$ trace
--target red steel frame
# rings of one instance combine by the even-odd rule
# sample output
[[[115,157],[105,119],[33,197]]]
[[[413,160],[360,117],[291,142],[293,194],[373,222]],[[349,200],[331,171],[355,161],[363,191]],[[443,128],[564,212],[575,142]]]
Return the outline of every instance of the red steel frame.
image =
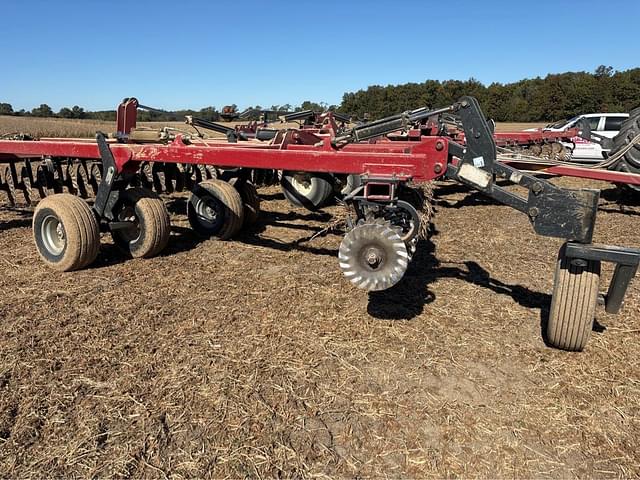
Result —
[[[393,177],[400,181],[410,179],[425,181],[439,177],[444,173],[448,159],[448,139],[443,137],[424,137],[421,142],[372,144],[353,144],[340,149],[332,148],[330,136],[303,135],[293,129],[286,133],[281,144],[270,145],[256,142],[228,143],[220,141],[208,141],[204,144],[188,144],[180,134],[169,144],[134,144],[110,143],[118,172],[136,170],[139,162],[148,161],[194,164],[207,164],[223,167],[239,167],[318,172],[365,174],[374,177]],[[46,139],[38,141],[0,141],[0,159],[9,160],[38,157],[63,157],[83,159],[100,159],[100,153],[96,143],[80,140]],[[317,141],[313,144],[296,144],[301,135],[307,143],[311,137]]]
[[[366,143],[352,144],[340,149],[332,148],[330,136],[306,134],[291,129],[281,144],[269,144],[253,142],[229,143],[222,141],[188,144],[180,134],[169,144],[127,144],[111,142],[110,146],[119,172],[136,170],[140,162],[147,161],[194,164],[207,164],[222,167],[241,167],[367,175],[373,177],[393,177],[399,180],[427,181],[443,176],[448,162],[448,145],[451,140],[446,137],[422,136],[419,141]],[[99,149],[95,141],[78,139],[45,139],[38,141],[0,141],[0,160],[41,157],[60,157],[84,159],[100,159]],[[630,173],[570,166],[551,166],[540,171],[551,174],[578,177],[618,183],[640,185],[640,175]],[[296,144],[303,135],[305,143],[315,138],[314,144]]]
[[[424,135],[419,129],[409,131],[405,141],[391,141],[386,138],[368,142],[350,144],[337,150],[330,142],[336,134],[337,125],[330,113],[323,120],[323,129],[292,129],[280,132],[277,142],[269,143],[255,141],[232,143],[220,140],[189,139],[179,133],[171,143],[121,143],[114,140],[108,141],[119,172],[136,170],[142,161],[212,165],[223,167],[238,167],[366,175],[372,177],[391,177],[397,180],[427,181],[444,176],[449,158],[449,141],[464,144],[464,133],[456,130],[445,136]],[[36,141],[0,141],[0,160],[14,160],[22,158],[55,157],[99,160],[101,154],[94,140],[78,139],[47,138]],[[618,183],[640,185],[640,175],[628,173],[575,166],[553,165],[537,171],[550,174],[579,177]],[[578,134],[577,128],[561,132],[494,132],[494,140],[497,146],[530,145],[554,141],[566,141]],[[136,125],[138,102],[134,97],[123,101],[118,107],[117,124],[117,137],[125,139]],[[507,163],[517,164],[516,160]]]

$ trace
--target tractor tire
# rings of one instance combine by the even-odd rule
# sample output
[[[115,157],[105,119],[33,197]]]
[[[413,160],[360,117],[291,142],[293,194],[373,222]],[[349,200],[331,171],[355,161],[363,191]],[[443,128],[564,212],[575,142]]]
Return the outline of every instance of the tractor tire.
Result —
[[[33,230],[36,247],[41,257],[48,266],[58,271],[70,271],[84,268],[93,262],[98,255],[100,244],[100,235],[98,222],[94,213],[85,201],[71,194],[53,194],[40,201],[34,213],[33,222]]]
[[[316,210],[324,206],[333,193],[333,178],[330,174],[283,171],[281,178],[281,188],[285,197],[293,206],[305,208],[309,210]]]
[[[624,121],[618,134],[613,140],[613,148],[609,153],[609,157],[614,155],[623,148],[630,144],[640,133],[640,107],[632,110],[629,117]],[[640,142],[636,142],[632,148],[625,153],[623,157],[611,167],[616,170],[633,173],[640,173]],[[640,187],[636,185],[628,185],[628,187],[637,192],[640,192]]]
[[[226,240],[232,237],[241,229],[244,221],[244,205],[239,192],[229,183],[216,179],[201,182],[194,187],[187,204],[187,215],[192,228],[200,235],[206,237],[215,237],[221,240]]]
[[[260,206],[261,200],[253,183],[247,180],[243,181],[239,179],[233,179],[231,183],[241,196],[244,207],[244,217],[243,226],[249,226],[255,224],[259,218]]]
[[[112,230],[111,234],[114,242],[119,248],[134,258],[148,258],[158,255],[168,244],[171,229],[169,216],[165,204],[157,194],[143,187],[135,187],[123,191],[114,207],[115,221],[132,221],[133,225],[131,228],[118,229]]]
[[[593,326],[598,294],[600,271],[600,261],[584,260],[579,264],[565,255],[566,243],[559,252],[556,268],[553,292],[547,328],[547,337],[548,343],[557,348],[572,351],[582,351],[586,345]]]

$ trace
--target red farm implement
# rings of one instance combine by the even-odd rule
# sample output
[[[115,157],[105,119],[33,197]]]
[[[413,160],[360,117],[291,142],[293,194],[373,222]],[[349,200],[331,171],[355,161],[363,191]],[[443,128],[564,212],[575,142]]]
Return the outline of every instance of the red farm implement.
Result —
[[[0,141],[0,160],[11,185],[4,188],[14,196],[21,190],[30,204],[34,188],[42,198],[34,213],[33,228],[37,250],[49,266],[64,271],[87,267],[98,255],[101,230],[111,232],[115,242],[135,257],[156,256],[169,241],[169,218],[163,202],[149,187],[155,186],[164,191],[191,189],[186,213],[193,228],[204,235],[225,239],[233,237],[247,221],[255,220],[260,200],[251,181],[251,171],[265,169],[282,171],[283,180],[294,178],[296,173],[304,172],[322,186],[338,175],[357,179],[344,194],[343,201],[348,210],[347,230],[339,249],[339,266],[352,284],[370,291],[388,289],[401,280],[424,232],[425,215],[420,212],[430,205],[415,185],[441,178],[459,182],[527,215],[535,233],[566,240],[559,253],[548,330],[549,342],[563,349],[582,350],[591,330],[598,298],[602,299],[608,312],[617,313],[640,261],[640,250],[592,244],[599,194],[598,190],[561,188],[499,160],[500,146],[543,147],[577,132],[553,133],[494,134],[474,98],[464,97],[453,105],[435,110],[423,108],[349,128],[334,114],[313,118],[304,128],[271,130],[267,138],[242,136],[238,130],[192,118],[190,124],[225,134],[225,139],[211,139],[176,131],[142,132],[135,129],[138,102],[130,98],[118,108],[117,133],[110,138],[98,133],[96,140],[54,139]],[[613,262],[616,269],[606,295],[599,295],[600,263]],[[595,178],[593,169],[574,167],[568,174]],[[454,114],[460,131],[455,134],[443,120]],[[621,172],[601,171],[607,181],[620,181]],[[312,193],[293,189],[302,205]],[[640,185],[640,177],[626,173],[625,182]],[[77,196],[89,196],[92,191],[96,194],[92,206]],[[519,186],[522,195],[502,186],[506,182]],[[65,186],[71,193],[60,193]]]

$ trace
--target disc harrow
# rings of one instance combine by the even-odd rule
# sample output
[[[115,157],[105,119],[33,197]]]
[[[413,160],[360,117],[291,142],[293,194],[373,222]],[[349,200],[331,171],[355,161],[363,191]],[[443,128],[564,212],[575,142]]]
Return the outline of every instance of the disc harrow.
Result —
[[[100,160],[89,160],[73,158],[47,158],[43,160],[27,158],[22,160],[11,160],[0,163],[0,189],[3,193],[6,205],[12,207],[20,205],[31,206],[50,195],[58,193],[68,193],[85,199],[94,198],[102,179],[103,166]],[[222,171],[211,165],[199,165],[161,162],[141,162],[138,171],[130,180],[129,187],[141,186],[159,194],[189,191],[193,189],[194,185],[206,180],[216,179],[222,175]],[[249,173],[249,178],[254,185],[260,186],[271,185],[278,182],[277,171],[266,169],[252,169]]]
[[[257,219],[260,202],[254,184],[277,179],[276,170],[289,180],[312,173],[322,194],[336,192],[330,181],[342,178],[348,185],[341,200],[347,208],[346,231],[338,252],[339,267],[353,285],[370,292],[399,285],[422,238],[428,235],[432,209],[430,182],[440,179],[458,182],[526,215],[536,234],[562,239],[549,324],[555,327],[547,332],[551,344],[571,350],[582,350],[590,333],[597,294],[582,295],[587,282],[594,293],[601,261],[616,265],[607,293],[601,297],[608,313],[616,313],[621,308],[625,293],[640,264],[640,249],[592,244],[599,196],[598,190],[562,188],[499,160],[498,149],[524,145],[542,155],[562,154],[547,132],[494,134],[474,97],[463,97],[455,104],[435,110],[422,108],[346,129],[337,129],[331,120],[321,128],[282,129],[267,140],[228,134],[226,139],[206,140],[179,133],[158,136],[133,136],[138,102],[129,98],[118,108],[117,133],[109,138],[98,133],[95,142],[65,139],[0,140],[0,181],[9,203],[43,201],[36,207],[33,234],[40,255],[51,268],[64,272],[88,266],[98,255],[101,231],[110,232],[116,245],[132,257],[145,258],[159,254],[170,240],[169,215],[159,193],[191,191],[185,212],[193,229],[202,236],[228,240]],[[457,137],[443,132],[435,118],[453,114],[464,131]],[[640,175],[614,171],[598,172],[611,181],[640,183]],[[573,175],[595,177],[594,170],[574,168]],[[487,234],[479,224],[469,226],[477,230],[479,246]],[[565,335],[579,330],[581,342],[572,342]],[[589,264],[588,276],[577,267]],[[91,205],[78,197],[93,197]],[[313,181],[304,186],[312,192]],[[562,132],[561,137],[578,133]]]
[[[571,149],[557,141],[552,141],[547,143],[527,145],[516,145],[505,148],[514,153],[518,153],[523,155],[540,158],[542,160],[549,160],[561,162],[566,162],[570,160],[572,155]]]

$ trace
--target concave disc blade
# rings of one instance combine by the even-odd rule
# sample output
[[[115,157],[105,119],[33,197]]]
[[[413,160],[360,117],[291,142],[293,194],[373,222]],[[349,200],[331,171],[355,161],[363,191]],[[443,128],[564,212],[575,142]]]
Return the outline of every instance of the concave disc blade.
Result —
[[[345,235],[339,250],[339,264],[345,276],[356,286],[368,291],[376,291],[388,289],[400,281],[408,266],[409,258],[406,246],[399,235],[390,226],[376,223],[368,223],[357,226]],[[372,254],[378,261],[373,265],[368,260]]]

